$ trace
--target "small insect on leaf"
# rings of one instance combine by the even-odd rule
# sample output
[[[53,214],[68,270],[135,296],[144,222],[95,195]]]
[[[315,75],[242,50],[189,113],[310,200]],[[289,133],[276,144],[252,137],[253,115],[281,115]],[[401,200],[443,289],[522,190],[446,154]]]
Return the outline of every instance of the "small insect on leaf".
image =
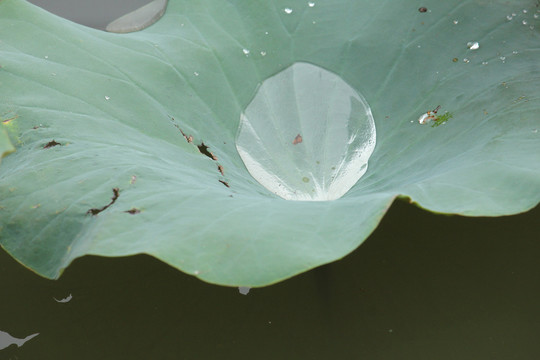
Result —
[[[418,120],[419,123],[423,125],[436,120],[437,116],[436,115],[441,106],[439,105],[433,110],[431,110],[424,114],[420,116],[420,117]]]
[[[294,145],[296,145],[302,142],[303,140],[301,135],[299,133],[295,138],[292,143]]]

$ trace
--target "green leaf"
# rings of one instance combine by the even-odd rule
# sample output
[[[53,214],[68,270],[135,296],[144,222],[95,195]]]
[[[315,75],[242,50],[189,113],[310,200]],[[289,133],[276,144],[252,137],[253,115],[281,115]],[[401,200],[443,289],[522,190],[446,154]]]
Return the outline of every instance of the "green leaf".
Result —
[[[0,242],[5,249],[22,263],[42,275],[54,279],[76,258],[88,254],[119,256],[146,253],[211,283],[261,287],[345,256],[369,236],[397,195],[405,197],[434,212],[494,216],[527,211],[540,201],[540,101],[539,28],[536,1],[424,1],[425,13],[409,2],[383,1],[321,1],[310,7],[307,1],[170,0],[165,16],[142,32],[114,34],[89,29],[54,16],[21,0],[0,0],[0,105],[16,109],[17,151],[4,160],[0,169]],[[262,82],[297,62],[308,62],[335,74],[365,98],[374,116],[377,138],[366,174],[339,200],[321,202],[285,201],[267,190],[249,174],[234,146],[241,116]],[[418,124],[418,117],[439,105],[454,118],[437,128]],[[475,51],[466,45],[473,40],[480,44]]]
[[[4,127],[0,125],[0,164],[2,159],[2,158],[15,150],[15,149],[11,143],[6,130],[2,128]]]

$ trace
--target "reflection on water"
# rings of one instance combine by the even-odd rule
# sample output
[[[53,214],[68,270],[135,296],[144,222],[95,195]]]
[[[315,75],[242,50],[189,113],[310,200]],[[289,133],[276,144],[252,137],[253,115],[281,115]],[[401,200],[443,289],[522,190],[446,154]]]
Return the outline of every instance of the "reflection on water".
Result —
[[[12,336],[8,333],[3,331],[0,331],[0,350],[4,349],[13,344],[17,345],[17,347],[21,347],[24,343],[37,336],[40,333],[36,333],[28,336],[23,339],[16,338]]]

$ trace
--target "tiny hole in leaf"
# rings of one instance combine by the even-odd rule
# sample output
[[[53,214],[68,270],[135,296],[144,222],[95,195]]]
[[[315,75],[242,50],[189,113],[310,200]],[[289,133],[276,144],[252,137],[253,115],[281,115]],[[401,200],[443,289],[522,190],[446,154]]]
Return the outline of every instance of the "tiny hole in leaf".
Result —
[[[211,152],[207,149],[210,148],[202,142],[199,146],[198,144],[197,146],[200,152],[213,160],[217,161],[218,160],[216,156]]]
[[[43,148],[46,149],[56,146],[61,145],[60,143],[59,143],[54,140],[51,141],[46,144],[45,144]]]

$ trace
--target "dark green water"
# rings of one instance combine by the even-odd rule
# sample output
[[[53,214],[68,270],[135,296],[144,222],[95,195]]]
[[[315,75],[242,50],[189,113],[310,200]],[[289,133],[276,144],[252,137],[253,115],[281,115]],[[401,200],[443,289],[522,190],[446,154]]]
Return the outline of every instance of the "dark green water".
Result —
[[[344,359],[484,360],[537,359],[540,354],[540,232],[539,227],[540,207],[519,216],[496,218],[469,218],[435,215],[399,201],[393,206],[376,231],[360,248],[342,260],[322,267],[270,287],[254,289],[244,297],[236,289],[209,285],[182,273],[148,256],[121,258],[85,257],[75,262],[58,281],[45,280],[25,269],[4,253],[0,253],[0,274],[2,281],[0,300],[0,329],[20,338],[37,332],[41,333],[19,349],[15,345],[0,351],[0,359]],[[58,303],[52,298],[61,299],[70,294],[74,297],[67,303]]]
[[[34,333],[40,334],[19,348],[14,345],[0,351],[0,359],[252,359],[483,360],[540,359],[540,207],[521,215],[498,218],[467,218],[435,215],[397,201],[371,237],[356,251],[342,260],[322,267],[270,287],[254,289],[244,297],[236,289],[209,285],[182,273],[148,256],[121,258],[85,257],[75,262],[58,281],[45,280],[25,269],[0,250],[0,329],[20,339]],[[48,0],[60,14],[88,25],[103,27],[115,18],[147,2],[88,2]],[[71,295],[73,299],[65,304],[55,301]]]

